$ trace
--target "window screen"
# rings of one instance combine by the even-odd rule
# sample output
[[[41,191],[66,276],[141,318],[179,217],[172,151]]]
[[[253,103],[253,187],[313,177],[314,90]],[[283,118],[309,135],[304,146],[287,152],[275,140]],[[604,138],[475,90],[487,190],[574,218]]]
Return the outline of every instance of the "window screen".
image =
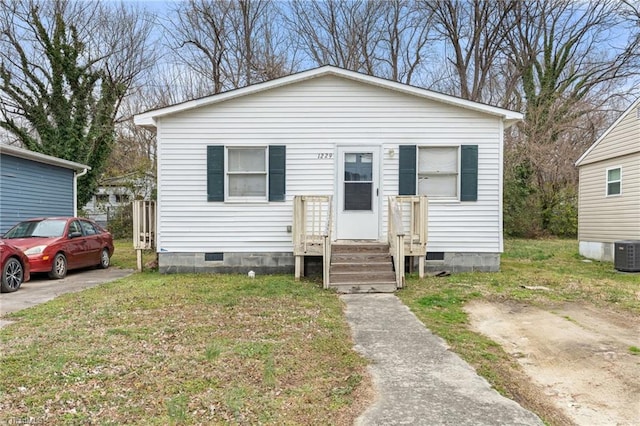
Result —
[[[418,154],[418,190],[419,194],[426,195],[431,198],[458,198],[459,154],[459,147],[420,147]]]
[[[267,183],[267,171],[266,148],[228,148],[228,155],[227,169],[228,181],[228,193],[230,197],[266,197]]]

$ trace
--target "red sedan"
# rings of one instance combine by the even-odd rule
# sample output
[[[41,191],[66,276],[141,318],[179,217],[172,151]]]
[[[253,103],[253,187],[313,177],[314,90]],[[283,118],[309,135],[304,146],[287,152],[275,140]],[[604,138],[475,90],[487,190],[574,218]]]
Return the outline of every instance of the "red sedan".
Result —
[[[29,281],[30,277],[30,270],[28,258],[21,250],[1,240],[0,241],[0,270],[2,274],[0,278],[1,284],[1,292],[5,293],[17,291],[23,282]]]
[[[68,270],[92,266],[97,266],[101,268],[108,268],[110,264],[110,258],[114,251],[112,235],[94,222],[88,219],[72,217],[58,217],[56,218],[40,218],[27,220],[16,225],[7,232],[3,237],[9,243],[23,250],[28,257],[31,273],[42,272],[48,272],[50,278],[57,279],[65,278]]]

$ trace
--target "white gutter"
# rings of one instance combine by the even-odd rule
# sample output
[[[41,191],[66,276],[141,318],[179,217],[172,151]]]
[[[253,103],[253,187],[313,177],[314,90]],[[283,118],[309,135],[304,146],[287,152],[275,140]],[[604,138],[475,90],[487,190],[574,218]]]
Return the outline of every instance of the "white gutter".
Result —
[[[73,191],[73,216],[77,216],[78,215],[77,208],[77,178],[86,175],[88,171],[90,168],[88,167],[84,168],[82,172],[78,173],[74,172]]]

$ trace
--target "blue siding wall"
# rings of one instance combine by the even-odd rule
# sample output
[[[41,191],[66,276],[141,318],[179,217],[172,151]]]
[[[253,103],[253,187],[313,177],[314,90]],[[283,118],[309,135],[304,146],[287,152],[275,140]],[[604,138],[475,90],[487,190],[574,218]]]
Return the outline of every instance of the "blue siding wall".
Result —
[[[0,235],[5,232],[16,223],[27,218],[47,216],[73,216],[73,184],[74,170],[50,165],[4,154],[0,154]]]

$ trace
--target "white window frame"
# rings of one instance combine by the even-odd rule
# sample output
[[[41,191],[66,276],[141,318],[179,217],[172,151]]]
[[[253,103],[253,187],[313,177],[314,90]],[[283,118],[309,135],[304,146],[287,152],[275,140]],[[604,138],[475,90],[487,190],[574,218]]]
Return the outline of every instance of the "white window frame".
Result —
[[[417,179],[416,186],[416,192],[420,195],[427,195],[431,201],[460,201],[461,183],[461,145],[419,145],[416,160],[416,175]],[[421,194],[419,190],[420,188],[420,180],[426,178],[423,176],[436,175],[439,173],[428,173],[420,172],[420,149],[431,149],[433,148],[451,148],[456,149],[456,153],[457,157],[456,161],[457,165],[457,170],[455,174],[456,180],[456,196],[430,196],[426,194]],[[454,176],[454,173],[441,173],[440,175]]]
[[[613,166],[615,167],[610,167],[606,169],[605,176],[605,191],[606,197],[617,197],[622,195],[622,190],[623,174],[621,166]],[[620,171],[620,176],[619,180],[615,180],[611,181],[609,179],[609,171],[617,169]],[[612,183],[619,183],[619,192],[615,194],[609,194],[609,185]]]
[[[259,145],[255,146],[225,146],[225,172],[224,176],[225,192],[225,201],[236,202],[267,202],[268,200],[269,187],[268,178],[269,165],[268,146],[266,145]],[[263,149],[265,164],[265,171],[245,172],[233,172],[229,170],[229,150],[256,150],[259,149]],[[229,175],[263,175],[265,182],[265,192],[263,196],[231,196]]]

